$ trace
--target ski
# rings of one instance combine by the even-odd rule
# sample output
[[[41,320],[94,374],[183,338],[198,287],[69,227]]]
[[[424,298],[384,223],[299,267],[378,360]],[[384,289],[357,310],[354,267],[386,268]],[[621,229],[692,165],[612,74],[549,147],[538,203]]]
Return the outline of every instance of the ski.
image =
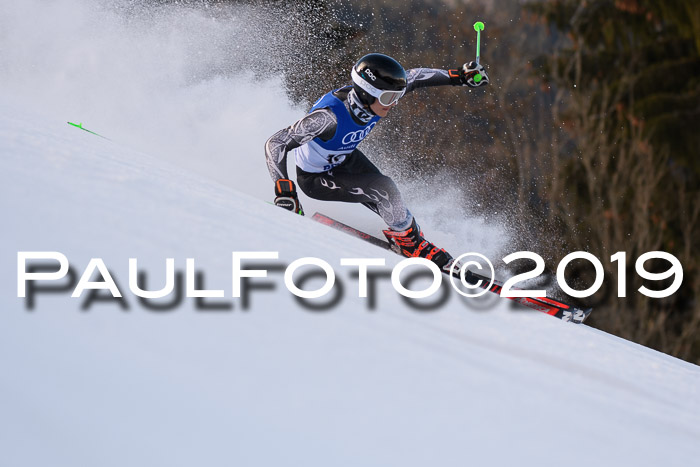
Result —
[[[544,297],[504,297],[530,308],[569,322],[580,324],[591,314],[592,308],[583,309],[577,308],[555,299]],[[393,252],[399,254],[388,241],[380,239],[320,213],[316,212],[311,218],[315,221],[366,241],[374,245]],[[503,285],[500,281],[475,273],[468,269],[465,274],[466,281],[490,292],[500,295]],[[459,279],[461,274],[459,268],[454,268],[453,276]]]
[[[503,297],[514,301],[535,310],[540,311],[565,321],[573,322],[579,324],[584,322],[586,318],[590,315],[592,308],[583,309],[574,307],[557,300],[545,297]],[[490,292],[500,295],[504,283],[494,279],[490,286],[491,278],[467,270],[465,277],[466,281]],[[519,290],[514,287],[510,290]]]
[[[312,217],[312,219],[320,223],[345,232],[353,236],[357,237],[382,248],[393,251],[389,242],[385,240],[382,240],[329,217],[323,214],[316,212]]]

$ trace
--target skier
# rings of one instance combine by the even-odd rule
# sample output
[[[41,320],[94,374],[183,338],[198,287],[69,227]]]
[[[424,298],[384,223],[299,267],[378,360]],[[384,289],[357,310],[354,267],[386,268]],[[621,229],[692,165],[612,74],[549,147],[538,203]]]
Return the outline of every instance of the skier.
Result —
[[[477,87],[489,84],[489,79],[483,67],[475,62],[466,63],[459,69],[448,70],[425,68],[404,69],[394,58],[378,53],[372,53],[360,58],[351,71],[352,84],[332,91],[322,96],[305,116],[295,123],[271,136],[264,145],[268,168],[275,185],[276,205],[303,215],[294,182],[289,179],[286,164],[287,153],[293,149],[297,168],[297,183],[304,193],[311,198],[322,200],[361,203],[380,215],[389,228],[383,231],[390,243],[399,248],[402,254],[408,257],[422,257],[432,261],[447,272],[454,261],[450,254],[425,239],[415,219],[406,206],[395,183],[381,172],[357,147],[382,117],[386,116],[404,94],[423,87],[450,85]]]

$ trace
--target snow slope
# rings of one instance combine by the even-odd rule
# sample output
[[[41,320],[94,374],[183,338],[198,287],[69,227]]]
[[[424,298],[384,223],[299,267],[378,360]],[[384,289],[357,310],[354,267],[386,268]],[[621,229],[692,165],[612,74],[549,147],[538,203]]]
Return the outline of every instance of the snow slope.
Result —
[[[269,180],[258,150],[265,135],[286,124],[250,114],[242,117],[229,109],[264,101],[274,85],[253,86],[244,75],[195,93],[196,85],[167,90],[187,109],[199,108],[201,95],[237,90],[231,105],[214,116],[222,124],[228,117],[242,134],[250,133],[250,145],[227,153],[224,174],[215,175],[217,160],[184,161],[184,157],[169,158],[170,149],[190,150],[207,141],[207,125],[191,127],[175,118],[149,138],[120,120],[121,108],[104,116],[86,100],[76,107],[63,95],[61,76],[72,62],[56,48],[43,59],[51,66],[42,78],[21,71],[22,57],[4,48],[0,102],[0,209],[4,226],[0,251],[0,466],[142,465],[556,465],[690,465],[700,454],[700,371],[698,367],[585,326],[571,325],[535,312],[514,311],[504,302],[479,312],[453,294],[447,304],[430,313],[409,309],[386,280],[378,282],[376,310],[356,294],[357,283],[339,263],[341,258],[384,257],[389,268],[400,259],[360,241],[269,205]],[[231,251],[277,251],[283,264],[305,256],[319,257],[332,264],[346,291],[339,304],[326,312],[303,310],[285,288],[280,273],[269,273],[273,291],[253,291],[251,309],[243,310],[241,300],[231,299]],[[80,276],[90,258],[102,258],[125,294],[128,310],[113,302],[93,302],[87,311],[68,291],[38,295],[32,312],[17,294],[17,251],[60,251]],[[208,300],[233,307],[217,311],[199,309],[191,298],[169,311],[148,310],[128,292],[128,259],[134,257],[149,275],[149,289],[164,283],[164,258],[175,258],[176,270],[184,271],[186,258],[194,258],[208,289],[224,289],[225,298]],[[63,0],[43,10],[32,0],[2,11],[3,40],[15,39],[23,29],[18,20],[30,14],[44,29],[20,43],[27,53],[42,50],[53,27],[81,31],[96,18],[85,1]],[[101,19],[107,27],[96,36],[104,47],[131,41],[119,21]],[[144,78],[129,87],[145,100],[135,119],[145,121],[164,96],[148,97]],[[492,225],[470,233],[481,253],[498,250]],[[83,117],[83,111],[104,125],[93,129],[113,140],[98,137],[65,124]],[[120,98],[102,94],[87,65],[83,67],[96,100],[103,103]],[[207,154],[221,155],[228,141],[207,146]],[[283,104],[280,120],[293,118],[299,110]],[[178,18],[196,31],[197,16]],[[96,70],[104,65],[100,56],[90,56]],[[69,40],[57,32],[56,45]],[[50,22],[51,14],[69,22]],[[453,244],[459,252],[468,245]]]
[[[455,298],[437,312],[422,313],[406,308],[388,283],[380,283],[378,309],[370,312],[363,300],[347,292],[339,306],[323,313],[300,309],[277,275],[275,292],[254,294],[251,310],[197,311],[190,300],[170,312],[153,312],[137,304],[126,288],[126,261],[133,256],[161,283],[164,257],[174,257],[181,271],[190,256],[206,274],[207,287],[230,291],[230,251],[278,251],[285,262],[305,256],[318,256],[338,267],[340,257],[380,257],[387,253],[229,188],[166,165],[159,160],[56,121],[45,120],[15,108],[0,117],[2,209],[5,227],[2,245],[0,340],[0,448],[6,465],[280,465],[463,465],[468,462],[529,465],[563,462],[573,466],[597,462],[648,465],[689,463],[700,454],[700,408],[698,402],[700,372],[697,367],[584,326],[571,325],[535,312],[514,312],[504,305],[488,311],[474,312]],[[16,255],[18,251],[62,251],[80,274],[91,257],[101,257],[124,288],[131,307],[125,312],[113,303],[96,303],[86,312],[69,294],[39,295],[33,312],[16,295]],[[338,275],[351,290],[351,280],[338,268]]]

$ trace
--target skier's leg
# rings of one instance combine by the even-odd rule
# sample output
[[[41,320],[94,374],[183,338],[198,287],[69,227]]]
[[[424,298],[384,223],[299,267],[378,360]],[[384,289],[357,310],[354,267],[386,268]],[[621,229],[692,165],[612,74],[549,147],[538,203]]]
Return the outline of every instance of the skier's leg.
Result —
[[[343,164],[328,172],[312,173],[297,169],[297,182],[299,186],[309,197],[322,200],[361,203],[378,213],[390,228],[400,230],[407,228],[413,219],[396,185],[391,178],[382,174],[361,151],[355,150],[346,160]]]
[[[445,250],[436,246],[424,238],[423,233],[412,214],[406,208],[407,217],[405,222],[393,225],[388,223],[390,229],[383,231],[388,240],[400,250],[402,254],[408,257],[423,257],[434,262],[445,271],[449,271],[453,261],[452,256]],[[353,172],[372,173],[380,174],[380,172],[372,162],[357,150],[358,157],[352,160],[352,164],[347,167],[343,164],[339,169]],[[385,177],[387,181],[385,189],[390,192],[392,188],[399,191],[389,177]],[[381,204],[374,205],[381,209]],[[401,200],[401,194],[397,195]],[[367,206],[374,210],[372,206]]]
[[[355,150],[343,164],[328,172],[318,173],[310,173],[297,169],[297,181],[299,186],[309,197],[320,200],[362,203],[380,215],[389,227],[384,233],[388,240],[400,250],[402,254],[408,257],[422,257],[432,261],[447,272],[452,264],[453,257],[443,249],[438,248],[423,237],[423,233],[410,212],[406,207],[400,192],[391,178],[384,175],[360,151]]]

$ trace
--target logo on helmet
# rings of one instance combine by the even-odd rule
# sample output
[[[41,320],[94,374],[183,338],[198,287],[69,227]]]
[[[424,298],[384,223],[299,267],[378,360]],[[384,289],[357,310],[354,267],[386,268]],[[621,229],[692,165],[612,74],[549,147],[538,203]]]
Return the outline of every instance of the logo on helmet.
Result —
[[[371,81],[376,81],[376,78],[369,68],[365,70],[365,73],[373,80]]]

